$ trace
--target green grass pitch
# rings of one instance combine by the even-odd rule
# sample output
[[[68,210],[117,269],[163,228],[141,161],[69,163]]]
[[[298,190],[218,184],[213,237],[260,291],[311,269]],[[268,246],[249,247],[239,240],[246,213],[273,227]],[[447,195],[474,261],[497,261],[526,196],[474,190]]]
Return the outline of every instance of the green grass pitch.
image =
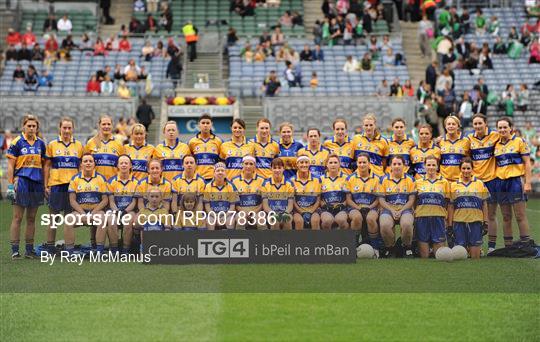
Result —
[[[177,266],[126,264],[56,264],[52,266],[29,260],[11,261],[8,241],[11,209],[7,202],[0,202],[0,280],[1,294],[0,337],[6,341],[52,340],[69,341],[90,340],[151,341],[164,340],[383,340],[424,341],[453,339],[481,341],[537,340],[540,335],[540,262],[536,260],[486,258],[449,263],[441,263],[434,260],[362,260],[352,265],[203,265]],[[530,200],[528,214],[534,238],[540,240],[540,200]],[[44,240],[44,230],[38,228],[36,243]],[[80,242],[89,235],[78,233]]]

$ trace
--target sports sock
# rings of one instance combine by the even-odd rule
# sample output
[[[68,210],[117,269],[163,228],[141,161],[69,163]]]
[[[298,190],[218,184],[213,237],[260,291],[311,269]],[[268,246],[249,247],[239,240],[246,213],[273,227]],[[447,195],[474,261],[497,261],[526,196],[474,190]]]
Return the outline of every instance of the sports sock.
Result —
[[[528,235],[523,235],[525,236],[520,236],[520,240],[522,243],[526,243],[529,242],[530,238],[530,236]]]
[[[118,252],[118,247],[116,246],[111,246],[110,249],[111,252],[116,253]]]
[[[505,246],[509,246],[512,245],[513,237],[511,236],[504,236],[504,242]]]
[[[497,237],[496,235],[489,235],[488,238],[488,248],[494,248],[496,247],[496,243]]]
[[[33,249],[33,243],[26,243],[25,246],[25,250],[26,254],[32,254],[34,250]]]
[[[369,237],[371,246],[375,249],[380,249],[381,243],[381,241],[378,235],[378,234],[369,233]]]
[[[104,251],[104,245],[102,244],[97,244],[96,247],[96,251],[99,253],[103,253]]]
[[[14,242],[12,240],[11,245],[12,254],[19,253],[19,243],[18,241]]]

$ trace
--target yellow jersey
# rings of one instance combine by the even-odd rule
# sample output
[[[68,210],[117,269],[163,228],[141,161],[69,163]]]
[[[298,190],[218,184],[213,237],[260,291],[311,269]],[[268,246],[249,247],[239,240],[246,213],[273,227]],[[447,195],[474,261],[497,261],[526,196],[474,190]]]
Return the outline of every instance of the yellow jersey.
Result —
[[[244,138],[243,142],[239,144],[234,143],[231,139],[221,144],[219,155],[220,159],[223,160],[226,166],[226,175],[227,179],[231,180],[235,177],[240,176],[242,169],[242,161],[244,156],[250,155],[254,156],[254,146],[250,143]]]
[[[200,137],[200,132],[196,136],[190,139],[188,144],[190,149],[196,160],[198,166],[197,171],[204,179],[209,180],[213,178],[214,174],[214,166],[219,160],[220,148],[222,144],[222,139],[213,134],[212,133],[208,139],[204,139]]]
[[[455,181],[459,179],[460,175],[460,164],[464,157],[468,156],[470,151],[470,140],[461,135],[454,141],[449,140],[447,135],[438,143],[441,150],[440,173],[446,179],[450,181]]]
[[[78,173],[80,162],[84,148],[81,142],[73,138],[72,138],[68,144],[64,143],[60,136],[58,138],[52,141],[48,144],[46,153],[47,157],[51,162],[51,167],[47,186],[53,186],[63,184],[69,184],[72,177]]]
[[[188,179],[186,178],[185,174],[176,176],[173,180],[172,185],[172,191],[175,193],[182,194],[189,193],[193,194],[200,195],[204,189],[205,183],[204,179],[200,175],[196,175],[194,178]]]
[[[300,149],[297,154],[298,157],[302,156],[306,156],[310,159],[310,164],[309,171],[313,177],[319,178],[325,175],[326,170],[326,166],[325,164],[328,157],[331,153],[328,149],[321,145],[316,151],[311,151],[307,146]]]
[[[354,160],[357,160],[358,155],[362,153],[366,153],[370,156],[371,169],[373,173],[380,177],[384,175],[384,171],[383,164],[386,160],[388,156],[388,141],[378,133],[374,139],[370,139],[363,135],[355,135],[352,140],[352,144],[354,149]]]
[[[138,180],[140,180],[148,176],[148,161],[153,157],[155,149],[153,145],[147,144],[142,145],[144,146],[137,147],[132,144],[125,144],[124,147],[125,154],[126,154],[131,158],[132,162],[132,172],[134,177]]]
[[[86,153],[90,153],[94,156],[96,167],[96,171],[105,177],[107,180],[117,174],[117,166],[118,156],[124,154],[124,146],[120,141],[111,137],[108,141],[101,141],[98,143],[99,136],[94,139],[90,139],[85,147],[84,152]]]
[[[333,153],[338,155],[340,159],[341,170],[344,174],[349,175],[353,173],[355,166],[354,153],[354,149],[350,139],[347,135],[343,143],[338,143],[335,136],[331,138],[324,141],[323,146],[325,147]]]
[[[301,213],[314,213],[315,209],[315,205],[320,195],[321,191],[321,183],[319,178],[313,177],[310,173],[308,178],[304,180],[299,179],[298,174],[292,178],[290,182],[295,192],[295,202],[299,208]]]
[[[455,182],[451,183],[451,199],[454,209],[453,221],[466,223],[477,222],[482,222],[484,218],[483,215],[483,203],[489,196],[488,190],[482,181],[474,177],[470,182],[464,183],[462,179]]]
[[[513,135],[511,139],[504,143],[500,141],[496,144],[494,153],[497,167],[496,170],[496,176],[500,179],[507,179],[515,177],[522,177],[525,173],[525,166],[523,156],[530,156],[530,149],[529,147],[523,138]]]
[[[447,205],[450,199],[450,183],[440,175],[434,180],[430,180],[425,176],[416,180],[416,187],[417,197],[415,213],[415,217],[447,217]]]
[[[82,173],[77,173],[71,180],[69,184],[68,191],[70,193],[75,193],[77,202],[85,211],[89,212],[99,204],[102,200],[102,196],[108,194],[108,187],[106,179],[100,174],[94,171],[90,178],[85,178]]]
[[[437,158],[440,163],[441,157],[441,149],[432,142],[428,148],[420,148],[418,145],[413,147],[410,152],[411,166],[414,175],[416,179],[421,179],[426,173],[425,164],[425,160],[427,156],[433,156]]]
[[[142,224],[144,222],[143,227],[145,231],[159,231],[164,230],[166,226],[172,226],[174,220],[173,218],[161,204],[159,207],[154,209],[147,207],[143,208],[139,213],[139,215],[145,215],[140,219]]]
[[[410,138],[406,135],[403,140],[399,142],[395,140],[395,135],[391,135],[393,136],[388,140],[388,155],[387,159],[389,164],[392,157],[395,156],[400,156],[405,159],[405,163],[404,172],[407,173],[411,165],[411,160],[410,155],[411,149],[415,146],[415,142]],[[388,165],[385,172],[390,173],[390,166]]]
[[[250,140],[254,147],[254,151],[255,155],[257,170],[257,174],[265,179],[272,177],[271,167],[271,163],[273,159],[279,155],[280,151],[279,144],[270,137],[268,142],[264,144],[260,142],[260,138],[257,136]]]
[[[473,161],[473,175],[484,182],[490,181],[496,178],[496,162],[494,156],[495,145],[500,139],[499,133],[488,129],[486,135],[481,140],[476,135],[476,133],[472,133],[467,137],[470,142],[470,154]]]
[[[36,182],[43,183],[43,163],[47,157],[46,152],[47,147],[45,143],[41,138],[37,137],[33,141],[29,141],[23,133],[20,135],[13,139],[7,151],[7,158],[15,160],[15,164],[14,177],[25,177]]]
[[[166,180],[170,182],[178,175],[182,174],[183,170],[183,159],[186,155],[190,155],[191,153],[190,149],[187,144],[183,143],[177,138],[174,146],[168,146],[165,141],[155,147],[153,157],[161,160],[162,164],[162,173]]]
[[[297,141],[293,140],[288,144],[284,144],[282,140],[280,140],[279,147],[280,151],[278,156],[283,160],[285,165],[284,175],[286,181],[288,181],[295,176],[297,168],[296,164],[296,160],[297,152],[304,147],[303,144]]]
[[[348,176],[346,182],[348,187],[348,191],[351,195],[351,197],[355,204],[356,204],[362,208],[366,208],[369,207],[377,200],[380,182],[380,177],[372,173],[366,178],[362,178],[358,171]]]
[[[119,175],[114,176],[109,180],[108,185],[108,190],[109,194],[114,196],[114,200],[116,205],[119,210],[125,210],[131,203],[136,197],[136,192],[138,181],[132,173],[129,178],[123,181],[119,179]]]
[[[146,177],[139,181],[136,190],[136,196],[144,199],[145,206],[147,202],[146,196],[147,197],[148,190],[152,187],[157,187],[162,195],[162,200],[171,202],[172,197],[171,195],[172,191],[172,186],[170,182],[162,176],[159,183],[151,183],[150,178]]]
[[[341,173],[337,176],[332,178],[328,174],[321,177],[321,198],[323,202],[326,206],[333,207],[338,205],[345,204],[346,200],[346,196],[348,192],[347,177],[344,173]]]
[[[395,210],[400,210],[408,202],[410,194],[415,194],[415,184],[414,180],[410,175],[404,174],[401,178],[397,179],[393,179],[389,173],[383,177],[382,176],[379,191],[379,195],[384,198],[387,203]]]
[[[256,175],[250,180],[245,179],[241,173],[240,175],[232,179],[232,182],[236,189],[238,193],[239,200],[237,206],[244,210],[248,211],[253,208],[259,206],[262,202],[262,198],[261,193],[263,186],[264,180],[261,176]]]
[[[224,185],[220,186],[216,185],[214,181],[212,181],[206,184],[203,190],[203,199],[205,204],[209,204],[212,211],[216,213],[229,211],[231,205],[236,205],[239,200],[237,191],[235,187],[232,183],[227,180]]]
[[[281,213],[285,212],[288,206],[288,201],[294,198],[294,190],[290,182],[286,182],[284,177],[280,183],[275,183],[272,177],[266,180],[263,184],[262,197],[268,201],[268,205],[271,210],[277,213]]]

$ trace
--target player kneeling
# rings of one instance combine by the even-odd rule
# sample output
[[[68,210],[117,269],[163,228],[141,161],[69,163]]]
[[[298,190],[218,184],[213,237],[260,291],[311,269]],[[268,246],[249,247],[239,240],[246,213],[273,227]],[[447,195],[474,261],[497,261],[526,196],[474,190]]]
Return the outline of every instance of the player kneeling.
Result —
[[[455,244],[468,248],[471,258],[480,259],[483,231],[487,230],[488,210],[487,201],[489,194],[488,190],[482,181],[473,176],[473,167],[472,160],[466,156],[460,164],[461,175],[459,180],[451,184],[451,201],[448,218],[450,226],[455,236]]]
[[[427,156],[424,161],[426,174],[416,181],[417,199],[417,205],[415,211],[416,218],[415,223],[420,256],[423,258],[429,258],[429,247],[431,243],[433,248],[433,253],[443,246],[446,239],[445,222],[447,215],[447,206],[450,194],[450,183],[441,176],[437,174],[438,168],[438,159],[433,156]]]
[[[270,225],[271,229],[292,229],[292,214],[293,206],[294,190],[289,182],[286,182],[284,176],[284,161],[280,158],[275,158],[271,163],[272,177],[264,182],[263,187],[263,210],[266,212],[269,225]],[[271,218],[275,215],[276,222]]]
[[[395,240],[395,233],[394,229],[396,225],[400,225],[401,235],[402,242],[405,250],[405,257],[413,257],[412,247],[413,227],[414,218],[412,209],[414,204],[415,198],[414,180],[411,176],[404,174],[405,162],[403,156],[395,156],[390,160],[391,172],[382,178],[380,186],[380,196],[379,201],[382,208],[380,216],[380,224],[381,234],[386,248],[384,256],[389,257],[393,251],[396,255]]]
[[[172,227],[174,219],[173,215],[168,213],[168,210],[165,205],[162,192],[158,187],[151,186],[147,189],[146,196],[146,202],[144,208],[138,213],[134,228],[140,230],[141,241],[140,250],[142,254],[143,248],[143,241],[144,231],[159,231],[170,230]]]
[[[292,177],[290,181],[295,192],[294,207],[295,211],[294,216],[294,224],[296,230],[301,230],[305,228],[310,228],[314,230],[320,230],[320,194],[321,190],[320,179],[313,177],[309,170],[310,164],[310,159],[306,156],[301,156],[297,158],[296,165],[298,170],[296,175]]]
[[[69,224],[66,223],[64,229],[64,235],[66,250],[70,253],[74,253],[75,237],[75,226],[98,226],[96,232],[96,248],[98,253],[104,252],[104,246],[107,233],[106,227],[105,215],[103,211],[108,202],[107,193],[107,183],[104,177],[95,171],[95,164],[94,155],[87,153],[82,156],[81,163],[81,172],[75,175],[70,182],[68,189],[70,203],[74,211],[70,215],[74,215],[76,219],[75,223]]]

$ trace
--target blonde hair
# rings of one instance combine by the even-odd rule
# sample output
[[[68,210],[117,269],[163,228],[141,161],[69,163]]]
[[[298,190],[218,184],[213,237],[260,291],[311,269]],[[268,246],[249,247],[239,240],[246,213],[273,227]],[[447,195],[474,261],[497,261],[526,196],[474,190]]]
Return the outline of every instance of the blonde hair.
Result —
[[[146,133],[146,129],[145,126],[139,123],[137,123],[133,125],[131,129],[131,136],[132,142],[134,141],[133,136],[133,135],[137,130],[137,132],[141,132]]]
[[[362,122],[363,124],[366,120],[370,120],[374,122],[375,126],[375,136],[380,133],[380,131],[377,125],[377,121],[376,117],[374,113],[368,113],[363,117]]]
[[[172,124],[176,127],[177,131],[178,130],[177,123],[174,121],[170,120],[166,122],[163,127],[163,132],[165,132],[165,129],[167,125]]]
[[[111,125],[115,124],[114,123],[112,117],[106,114],[101,114],[98,121],[97,125],[98,127],[98,131],[96,135],[89,140],[89,142],[94,142],[96,149],[100,149],[101,147],[101,143],[102,139],[100,131],[100,126],[102,122],[104,119],[108,119],[111,121]]]
[[[461,128],[461,122],[460,120],[457,116],[451,115],[444,119],[444,125],[446,128],[446,122],[447,124],[448,120],[453,120],[458,126],[458,128]]]
[[[279,132],[281,132],[283,128],[288,127],[292,130],[290,131],[294,131],[294,126],[289,122],[284,122],[280,124],[279,128]]]

